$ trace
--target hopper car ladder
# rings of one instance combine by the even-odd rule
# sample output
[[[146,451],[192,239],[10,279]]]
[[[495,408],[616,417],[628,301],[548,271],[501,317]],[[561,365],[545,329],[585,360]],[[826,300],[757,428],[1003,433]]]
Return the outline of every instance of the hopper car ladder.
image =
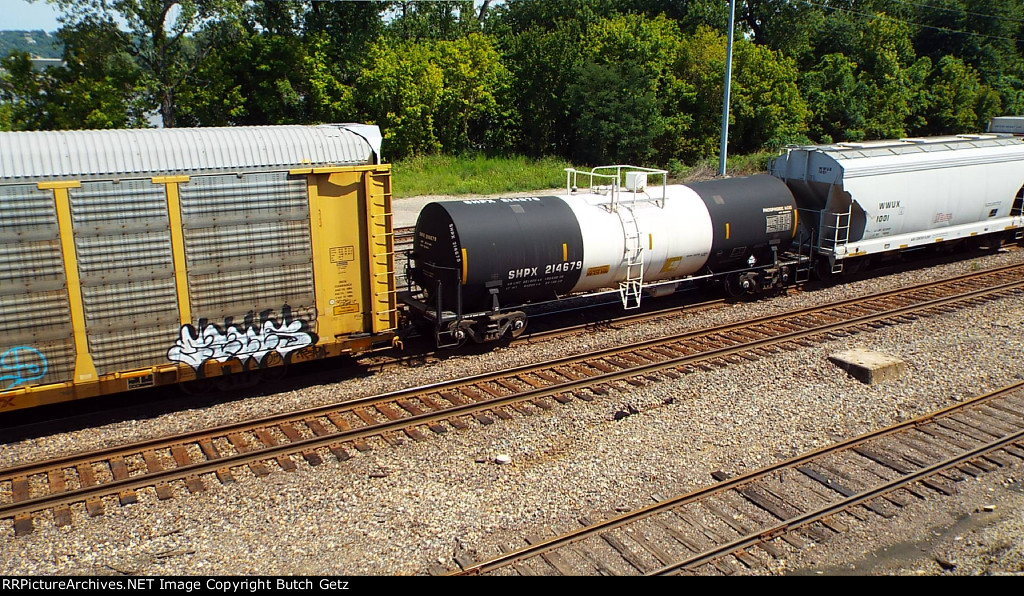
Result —
[[[794,283],[799,284],[804,283],[809,281],[811,277],[812,265],[814,258],[816,242],[816,235],[813,229],[808,237],[801,233],[797,239],[796,256],[797,263],[794,272]]]
[[[831,254],[830,258],[831,264],[831,270],[834,274],[843,272],[843,261],[837,258],[838,254],[840,248],[845,248],[849,240],[849,235],[852,212],[852,203],[845,212],[834,212],[827,214],[834,218],[834,223],[824,228],[830,233],[823,233],[822,238],[830,244]]]

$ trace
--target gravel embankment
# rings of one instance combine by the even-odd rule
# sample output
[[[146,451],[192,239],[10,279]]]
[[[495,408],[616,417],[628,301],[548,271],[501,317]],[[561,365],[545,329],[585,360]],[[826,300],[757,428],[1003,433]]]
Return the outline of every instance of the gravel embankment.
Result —
[[[394,448],[374,439],[375,449],[341,464],[325,453],[325,464],[313,469],[300,460],[297,471],[258,479],[238,473],[239,482],[225,486],[208,479],[209,490],[195,495],[176,485],[176,499],[159,502],[151,488],[140,492],[140,503],[123,508],[109,501],[105,517],[88,518],[78,505],[72,527],[57,528],[44,519],[32,535],[16,538],[9,523],[0,528],[0,575],[129,573],[146,574],[416,574],[436,560],[448,564],[459,548],[488,557],[499,543],[521,545],[523,536],[572,528],[580,517],[602,518],[619,509],[647,505],[654,494],[673,495],[710,483],[713,470],[741,472],[935,409],[958,399],[1001,387],[1024,377],[1024,299],[999,300],[951,315],[924,319],[753,362],[637,388],[623,385],[620,393],[444,435]],[[451,358],[431,365],[172,414],[0,446],[0,466],[88,445],[109,445],[441,380],[478,371],[498,370],[539,359],[816,304],[985,267],[1024,261],[1023,250],[831,288],[717,309],[655,325],[588,334],[540,345],[517,345],[480,356]],[[893,521],[850,522],[851,531],[756,572],[979,574],[1024,571],[1024,496],[1020,465],[960,484],[957,498],[932,498],[907,508]],[[868,387],[829,364],[826,355],[860,345],[905,359],[909,369],[902,379]],[[628,405],[640,413],[615,421],[613,414]],[[492,463],[499,453],[512,457],[509,466]]]

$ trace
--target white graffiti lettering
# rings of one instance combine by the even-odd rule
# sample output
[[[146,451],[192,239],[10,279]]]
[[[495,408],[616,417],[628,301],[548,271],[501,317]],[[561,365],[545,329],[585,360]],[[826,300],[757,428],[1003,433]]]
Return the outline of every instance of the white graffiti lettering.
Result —
[[[251,358],[261,365],[265,356],[271,352],[276,352],[283,357],[296,350],[312,345],[316,342],[315,335],[307,331],[305,322],[300,319],[281,325],[271,320],[263,322],[259,329],[254,326],[241,327],[232,325],[222,332],[216,325],[210,324],[204,326],[198,331],[191,325],[183,326],[180,331],[180,337],[168,351],[167,356],[171,361],[185,363],[197,370],[207,361],[214,360],[222,363],[234,358],[239,359],[244,366]]]

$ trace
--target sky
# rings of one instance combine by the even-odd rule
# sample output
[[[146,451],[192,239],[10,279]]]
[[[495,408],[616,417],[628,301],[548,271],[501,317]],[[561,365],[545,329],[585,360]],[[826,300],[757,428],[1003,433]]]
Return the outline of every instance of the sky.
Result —
[[[37,30],[41,29],[50,32],[54,32],[60,27],[56,19],[60,13],[58,9],[44,0],[35,0],[31,3],[27,0],[0,0],[0,31],[7,30]],[[498,1],[491,4],[498,4]]]
[[[51,33],[58,29],[57,17],[60,13],[57,8],[42,0],[36,0],[30,3],[25,0],[0,0],[0,30],[35,30],[42,29]]]

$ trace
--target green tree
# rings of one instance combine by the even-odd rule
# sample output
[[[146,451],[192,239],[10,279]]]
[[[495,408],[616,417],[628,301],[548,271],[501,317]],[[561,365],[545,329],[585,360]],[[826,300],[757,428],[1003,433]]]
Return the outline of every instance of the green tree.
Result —
[[[299,23],[302,36],[307,40],[323,35],[321,50],[327,66],[336,78],[345,85],[352,85],[362,69],[369,47],[386,32],[386,26],[382,15],[390,8],[392,2],[343,2],[316,0],[310,2],[308,11],[303,10],[305,2],[299,3],[298,16],[292,20]],[[272,10],[280,0],[257,0],[254,5],[263,5]],[[284,35],[284,29],[275,32]]]
[[[459,152],[471,149],[490,149],[507,137],[513,113],[508,106],[509,76],[492,41],[482,34],[474,33],[455,41],[399,40],[383,37],[369,49],[365,66],[355,84],[355,98],[360,109],[383,128],[389,155],[396,157],[442,151]]]
[[[985,129],[990,118],[999,114],[1001,106],[998,94],[988,86],[981,83],[979,73],[959,58],[952,56],[943,56],[929,77],[925,87],[927,91],[927,123],[919,133],[926,134],[942,134],[975,132]]]
[[[794,61],[770,49],[741,38],[735,41],[731,95],[729,141],[731,151],[743,153],[805,140],[809,113],[797,85],[797,69]],[[727,40],[722,33],[701,27],[696,34],[687,37],[683,45],[679,66],[678,77],[693,84],[697,90],[692,100],[686,102],[686,110],[693,115],[694,122],[684,148],[684,159],[691,161],[718,155]]]
[[[176,123],[176,97],[190,76],[202,63],[218,38],[212,35],[200,36],[195,34],[211,25],[221,26],[237,14],[243,4],[229,0],[49,0],[63,11],[61,19],[65,29],[78,30],[101,28],[117,33],[108,37],[109,45],[104,48],[108,52],[132,56],[140,78],[135,90],[140,90],[145,100],[155,107],[166,127],[173,127]],[[126,23],[127,31],[122,31],[117,25],[118,19]]]
[[[865,133],[867,138],[895,138],[905,136],[908,130],[920,129],[925,125],[926,98],[924,92],[925,81],[932,68],[931,60],[926,57],[918,58],[910,38],[911,30],[907,24],[881,14],[868,20],[864,25],[859,46],[860,53],[855,59],[861,68],[859,79],[867,88],[866,99]]]
[[[398,39],[443,40],[452,41],[482,30],[480,16],[475,10],[473,0],[438,0],[430,2],[420,2],[413,0],[397,0],[391,3],[392,18],[386,28],[387,34]]]
[[[552,155],[569,155],[576,143],[577,136],[569,102],[569,86],[575,81],[576,71],[584,62],[583,52],[584,25],[581,21],[563,20],[552,30],[534,27],[504,37],[501,42],[507,65],[516,83],[512,91],[512,104],[521,117],[522,126],[517,150],[531,156]]]
[[[8,105],[8,127],[15,130],[36,130],[137,127],[145,125],[148,106],[141,98],[140,77],[132,57],[122,52],[107,51],[109,41],[120,34],[112,24],[96,24],[86,27],[60,29],[58,35],[63,44],[64,64],[40,70],[33,69],[27,54],[11,55],[2,64],[7,72],[0,95],[0,100]]]
[[[356,100],[370,119],[382,128],[388,154],[395,158],[422,153],[435,153],[441,149],[434,120],[444,83],[444,76],[440,68],[433,63],[429,45],[413,42],[400,42],[396,44],[383,39],[371,47],[367,56],[367,66],[356,81]]]
[[[677,156],[692,120],[682,109],[683,101],[693,96],[694,88],[678,78],[674,70],[682,43],[682,36],[675,22],[663,16],[649,18],[643,15],[629,14],[602,19],[591,27],[583,63],[574,69],[567,93],[577,139],[572,155],[575,160],[590,163],[628,162],[635,163],[666,163]]]
[[[228,43],[212,44],[212,49],[178,97],[181,122],[188,125],[269,124],[353,121],[367,118],[355,110],[354,84],[362,69],[369,45],[382,35],[384,30],[381,12],[387,8],[388,3],[281,0],[256,0],[247,3],[240,18],[215,28]]]
[[[503,151],[511,147],[511,131],[518,123],[517,116],[511,107],[510,93],[512,85],[512,78],[491,38],[478,32],[456,40],[439,42],[435,46],[435,62],[444,73],[444,85],[438,106],[439,140],[446,151],[461,152],[468,150]]]
[[[0,60],[0,112],[3,116],[0,122],[0,130],[30,130],[42,128],[39,116],[44,113],[46,96],[44,90],[49,87],[47,79],[39,73],[34,72],[28,53],[15,51]]]
[[[802,75],[800,83],[802,94],[807,102],[810,113],[808,134],[813,141],[827,143],[849,141],[862,141],[865,137],[865,117],[867,88],[857,77],[857,64],[851,61],[844,54],[830,54],[823,57],[815,69]]]

